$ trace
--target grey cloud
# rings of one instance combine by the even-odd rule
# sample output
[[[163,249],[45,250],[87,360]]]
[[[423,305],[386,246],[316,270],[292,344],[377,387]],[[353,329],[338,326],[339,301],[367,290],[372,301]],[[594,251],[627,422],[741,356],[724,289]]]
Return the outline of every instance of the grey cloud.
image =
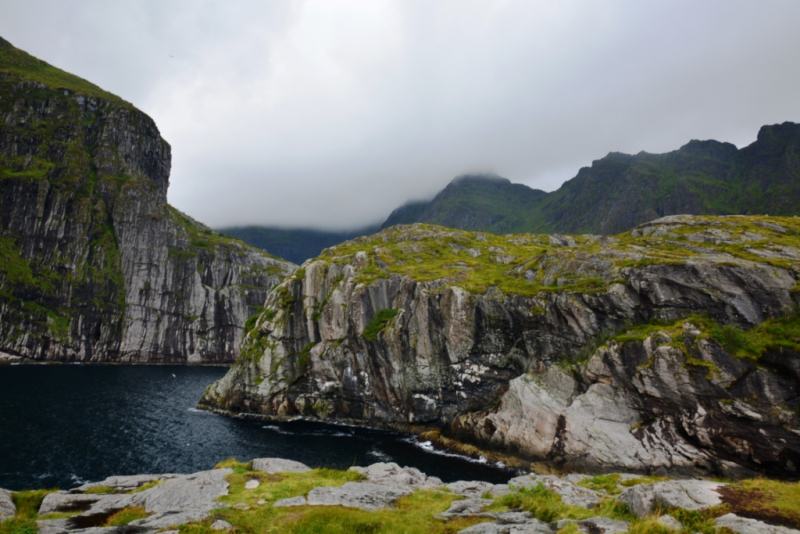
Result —
[[[153,0],[136,2],[0,0],[0,34],[21,48],[122,96],[153,116],[173,149],[174,160],[170,200],[179,208],[214,226],[247,223],[345,228],[378,221],[406,199],[430,197],[454,176],[467,171],[489,171],[549,191],[607,152],[661,152],[674,149],[693,138],[726,140],[741,146],[753,140],[760,125],[800,119],[800,31],[800,3],[784,0],[756,2],[737,0],[649,2],[407,1],[194,2]]]

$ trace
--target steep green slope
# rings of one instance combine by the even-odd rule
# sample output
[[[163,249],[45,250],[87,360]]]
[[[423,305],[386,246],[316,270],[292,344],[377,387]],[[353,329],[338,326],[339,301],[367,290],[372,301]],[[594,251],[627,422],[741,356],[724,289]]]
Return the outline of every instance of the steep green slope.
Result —
[[[676,214],[714,215],[737,214],[793,215],[800,213],[800,125],[788,123],[762,127],[756,142],[740,150],[731,144],[714,141],[692,141],[678,150],[664,154],[640,153],[636,155],[612,153],[586,167],[555,192],[546,193],[500,178],[480,175],[460,177],[454,180],[430,202],[419,202],[397,208],[381,227],[418,222],[432,223],[459,229],[485,231],[498,234],[520,232],[549,232],[614,234],[659,217]]]
[[[263,302],[269,289],[293,268],[251,247],[220,235],[169,206],[166,201],[171,161],[170,146],[163,140],[153,120],[123,100],[31,56],[0,39],[0,275],[0,352],[27,358],[90,361],[223,361],[235,358],[244,322]]]

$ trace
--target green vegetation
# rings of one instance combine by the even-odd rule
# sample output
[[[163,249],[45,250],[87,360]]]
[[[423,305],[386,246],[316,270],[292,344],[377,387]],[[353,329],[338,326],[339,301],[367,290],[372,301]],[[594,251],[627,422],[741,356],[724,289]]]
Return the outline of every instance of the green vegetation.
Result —
[[[16,514],[13,518],[0,522],[0,534],[36,534],[38,530],[36,523],[38,516],[38,511],[45,496],[49,493],[56,491],[56,489],[51,489],[47,490],[29,490],[12,493],[12,499],[17,509]]]
[[[148,515],[144,507],[140,506],[131,507],[125,508],[113,514],[107,519],[103,526],[108,527],[117,527],[126,525],[136,520],[146,518]]]
[[[659,332],[663,332],[672,338],[672,345],[689,353],[693,345],[700,339],[710,340],[721,346],[729,353],[739,358],[745,358],[757,361],[769,350],[785,349],[800,353],[800,310],[795,309],[780,317],[769,319],[748,330],[744,330],[735,325],[720,325],[708,316],[694,314],[670,323],[655,320],[648,324],[638,325],[608,339],[620,343],[635,341],[643,341],[648,337]],[[717,371],[713,363],[687,356],[686,364],[708,368],[709,377]],[[696,336],[688,336],[684,329],[685,324],[690,324],[699,330],[700,334]]]
[[[0,38],[0,73],[8,74],[22,80],[38,82],[54,89],[65,89],[76,93],[103,98],[125,107],[133,107],[128,103],[112,94],[105,91],[85,80],[54,67],[12,46]]]
[[[668,235],[641,235],[636,231],[601,240],[593,236],[568,236],[560,243],[547,237],[525,234],[500,236],[455,230],[424,224],[393,227],[373,236],[359,238],[324,251],[319,260],[339,264],[354,263],[356,253],[367,252],[367,263],[357,260],[361,266],[354,283],[368,284],[392,274],[405,275],[420,282],[441,281],[442,287],[457,286],[477,295],[494,288],[505,293],[534,297],[554,292],[587,293],[601,292],[613,285],[627,280],[631,269],[657,269],[659,265],[681,265],[687,263],[709,263],[732,268],[751,265],[755,262],[770,267],[792,270],[799,262],[770,252],[785,247],[800,252],[800,219],[771,217],[706,217],[694,217],[686,223],[670,226]],[[785,233],[770,229],[768,225],[780,225],[786,229]],[[725,244],[716,237],[721,231],[727,238]],[[542,313],[535,305],[531,310],[532,314]]]
[[[93,486],[84,491],[83,493],[88,494],[100,494],[115,493],[117,489],[107,486]]]
[[[386,328],[388,324],[400,311],[396,309],[383,309],[376,312],[362,333],[363,338],[370,342],[374,342],[380,333]]]
[[[764,479],[750,479],[722,488],[723,501],[729,510],[739,515],[785,526],[791,528],[800,529],[800,483],[788,483]]]

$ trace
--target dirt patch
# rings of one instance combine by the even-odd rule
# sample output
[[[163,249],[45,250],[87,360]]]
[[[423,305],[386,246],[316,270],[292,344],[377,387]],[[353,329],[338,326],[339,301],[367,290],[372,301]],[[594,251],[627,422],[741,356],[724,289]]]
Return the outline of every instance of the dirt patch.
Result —
[[[722,501],[729,506],[730,511],[740,516],[762,521],[768,524],[793,528],[800,528],[800,510],[787,510],[776,506],[774,502],[775,498],[767,492],[758,489],[733,486],[722,486],[718,491],[722,497]]]

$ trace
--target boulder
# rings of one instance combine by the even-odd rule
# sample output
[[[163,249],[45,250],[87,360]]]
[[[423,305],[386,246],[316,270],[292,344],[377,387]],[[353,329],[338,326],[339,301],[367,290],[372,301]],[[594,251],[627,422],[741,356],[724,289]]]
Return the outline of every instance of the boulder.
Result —
[[[535,487],[539,484],[561,496],[563,502],[567,504],[591,509],[597,506],[602,499],[602,495],[598,492],[577,485],[571,482],[566,478],[562,478],[552,475],[523,475],[510,480],[508,485],[518,489]]]
[[[492,500],[477,498],[468,498],[466,499],[453,501],[449,509],[435,516],[446,520],[456,517],[464,517],[478,515],[482,513],[485,507],[492,503]]]
[[[225,521],[221,520],[217,520],[211,525],[211,529],[215,530],[230,531],[233,529],[233,525]]]
[[[11,492],[4,489],[0,489],[0,521],[13,517],[16,513],[16,508],[11,496]]]
[[[726,527],[739,534],[800,534],[800,530],[780,526],[770,525],[758,520],[741,517],[735,514],[730,513],[716,518],[716,523],[717,527]]]
[[[468,528],[460,530],[458,534],[555,534],[556,530],[546,523],[535,519],[530,519],[529,521],[519,524],[481,523]]]
[[[619,500],[628,505],[630,511],[640,518],[645,516],[653,510],[654,505],[660,505],[665,508],[675,507],[690,510],[698,510],[722,504],[721,497],[717,490],[725,484],[701,480],[674,480],[634,486],[626,490],[619,496]]]
[[[436,487],[442,485],[442,481],[436,477],[430,477],[415,468],[405,467],[401,467],[395,463],[386,463],[380,462],[364,467],[351,466],[350,470],[364,475],[371,483],[419,487]]]
[[[338,487],[318,487],[313,489],[308,493],[307,504],[314,506],[334,506],[338,505],[363,509],[369,511],[390,507],[394,501],[414,491],[412,487],[406,486],[348,482]]]
[[[311,468],[302,463],[296,461],[278,458],[259,458],[252,461],[252,469],[272,474],[282,472],[307,472],[311,470]]]
[[[669,515],[664,515],[659,517],[657,521],[658,524],[668,529],[680,532],[683,530],[683,526],[681,522],[673,516]]]

